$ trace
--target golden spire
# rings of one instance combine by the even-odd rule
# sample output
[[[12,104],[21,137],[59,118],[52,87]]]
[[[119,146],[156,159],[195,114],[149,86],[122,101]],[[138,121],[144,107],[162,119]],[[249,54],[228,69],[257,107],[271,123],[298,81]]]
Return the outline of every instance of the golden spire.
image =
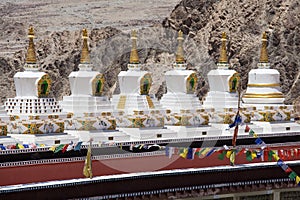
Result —
[[[137,64],[139,63],[139,59],[137,49],[137,43],[136,45],[137,37],[137,33],[134,29],[131,33],[132,45],[132,47],[130,55],[130,63],[133,64]]]
[[[221,42],[222,42],[221,46],[220,53],[219,63],[228,63],[228,61],[226,49],[226,39],[227,41],[226,37],[226,33],[224,32],[222,32],[222,37]]]
[[[267,44],[267,36],[266,32],[263,32],[262,39],[262,44],[260,56],[260,63],[268,63],[268,59]]]
[[[35,48],[33,40],[34,36],[34,30],[32,26],[31,26],[28,31],[29,45],[27,52],[26,61],[27,64],[35,64],[37,61],[36,57]]]
[[[184,38],[183,37],[183,33],[180,29],[178,33],[178,39],[177,37],[178,43],[176,55],[176,62],[177,64],[181,64],[185,62],[184,56],[183,43]]]
[[[83,45],[81,55],[80,63],[90,63],[90,60],[89,53],[87,40],[88,38],[88,34],[87,29],[83,29],[82,32]]]

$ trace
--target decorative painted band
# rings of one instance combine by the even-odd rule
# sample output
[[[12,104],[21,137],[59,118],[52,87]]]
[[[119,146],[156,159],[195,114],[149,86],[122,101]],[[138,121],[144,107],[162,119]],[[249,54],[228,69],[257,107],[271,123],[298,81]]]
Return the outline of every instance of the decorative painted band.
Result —
[[[251,84],[246,84],[250,87],[278,87],[281,85],[278,83],[255,83]]]
[[[284,95],[281,93],[268,93],[264,94],[256,93],[247,93],[243,95],[243,98],[284,98]]]

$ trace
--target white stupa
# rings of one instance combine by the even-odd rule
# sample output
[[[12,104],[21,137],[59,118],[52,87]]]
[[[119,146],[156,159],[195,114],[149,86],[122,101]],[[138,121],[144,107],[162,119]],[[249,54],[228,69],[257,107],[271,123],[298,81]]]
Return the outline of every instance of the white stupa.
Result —
[[[210,90],[204,100],[203,105],[204,108],[212,108],[215,110],[209,114],[210,125],[221,130],[223,136],[227,135],[232,136],[235,129],[228,129],[228,125],[233,123],[238,109],[239,99],[238,95],[238,91],[240,76],[235,70],[229,69],[229,67],[226,49],[226,34],[227,33],[223,32],[221,41],[220,56],[219,60],[217,64],[218,68],[210,71],[208,74],[208,79],[210,87]],[[243,108],[240,108],[240,114],[244,123],[249,123],[251,119],[251,112]],[[245,126],[239,126],[239,135],[245,134]],[[255,128],[256,131],[262,131],[262,128],[253,125],[252,128]]]
[[[92,137],[94,142],[115,141],[124,141],[129,139],[129,136],[119,131],[116,131],[116,120],[113,116],[111,104],[107,96],[103,95],[103,89],[105,81],[104,76],[97,71],[93,71],[93,67],[90,61],[88,46],[88,34],[86,29],[82,29],[82,33],[83,45],[79,67],[79,71],[74,71],[69,75],[69,79],[71,90],[71,96],[64,96],[62,102],[60,102],[64,111],[72,115],[72,118],[66,119],[65,122],[65,128],[68,133],[78,137],[81,141],[88,142]]]
[[[214,108],[217,110],[222,110],[225,108],[237,108],[238,104],[238,100],[237,89],[240,77],[238,73],[234,70],[230,69],[229,68],[228,60],[226,52],[226,35],[223,31],[221,40],[222,44],[221,46],[219,62],[217,64],[218,68],[210,71],[208,74],[208,78],[210,90],[207,94],[203,103],[203,108]]]
[[[280,90],[280,73],[275,69],[270,69],[270,64],[268,60],[267,45],[267,36],[264,31],[262,38],[262,46],[261,50],[260,59],[257,69],[253,69],[249,72],[248,85],[246,92],[243,96],[244,105],[249,104],[256,106],[265,106],[269,105],[273,106],[278,105],[283,105],[284,100],[284,96]]]
[[[183,40],[184,40],[182,31],[179,31],[178,36],[178,44],[176,56],[176,61],[173,65],[174,70],[166,71],[165,76],[167,88],[167,93],[163,95],[160,101],[161,105],[166,109],[170,109],[173,112],[180,113],[181,110],[194,110],[202,108],[200,102],[198,98],[195,94],[195,90],[197,85],[197,76],[194,70],[186,70],[187,64],[185,61],[183,49]]]
[[[177,132],[179,137],[196,137],[204,135],[217,135],[221,131],[208,126],[209,121],[209,117],[208,112],[213,111],[210,109],[202,109],[199,99],[195,94],[195,90],[197,85],[197,76],[195,71],[186,69],[187,65],[186,61],[184,57],[183,44],[183,40],[184,40],[182,31],[178,31],[178,43],[176,55],[176,61],[173,65],[173,70],[167,71],[165,74],[167,89],[167,93],[162,96],[160,103],[167,111],[166,115],[165,122],[168,128]]]
[[[262,38],[262,44],[260,56],[260,60],[257,69],[252,69],[249,73],[248,84],[247,89],[243,97],[243,107],[252,108],[253,110],[252,122],[257,125],[263,128],[263,133],[282,133],[282,134],[291,132],[300,131],[300,125],[290,121],[293,119],[294,109],[292,105],[286,105],[283,103],[285,99],[284,96],[280,90],[280,73],[275,69],[270,69],[270,65],[268,57],[267,46],[267,35],[264,31]]]
[[[119,128],[131,136],[132,140],[139,139],[169,138],[177,135],[173,132],[164,128],[164,110],[156,99],[150,97],[149,92],[152,82],[151,74],[147,71],[141,70],[141,66],[138,55],[136,42],[137,38],[136,31],[132,31],[132,47],[130,57],[130,61],[127,71],[121,71],[118,76],[120,90],[120,94],[112,96],[112,103],[114,110],[118,110],[117,120],[117,124]]]
[[[46,145],[52,145],[55,143],[69,143],[71,140],[76,141],[74,137],[64,134],[64,123],[63,118],[66,118],[67,114],[62,112],[62,110],[57,101],[53,98],[48,97],[51,85],[51,79],[47,73],[39,71],[40,67],[37,63],[34,44],[33,40],[34,36],[34,30],[30,26],[28,35],[29,39],[29,45],[27,53],[26,63],[24,67],[25,71],[16,73],[14,79],[16,90],[16,98],[8,98],[4,105],[7,112],[11,117],[12,120],[8,126],[8,132],[12,136],[26,143],[42,143]],[[44,136],[37,136],[42,135]]]
[[[85,113],[96,113],[103,112],[111,110],[111,106],[107,96],[103,96],[104,80],[104,76],[98,72],[93,70],[93,65],[91,64],[88,49],[88,42],[87,44],[88,35],[87,30],[83,28],[82,34],[83,44],[80,62],[79,66],[79,71],[74,71],[69,75],[69,79],[71,90],[71,96],[63,96],[63,100],[61,103],[63,110],[74,115],[74,117],[81,117],[85,116]]]

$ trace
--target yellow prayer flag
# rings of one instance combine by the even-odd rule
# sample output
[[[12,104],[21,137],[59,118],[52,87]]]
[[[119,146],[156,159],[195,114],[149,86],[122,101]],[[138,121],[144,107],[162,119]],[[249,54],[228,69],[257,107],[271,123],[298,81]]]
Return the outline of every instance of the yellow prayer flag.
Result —
[[[93,177],[92,170],[92,166],[91,151],[91,143],[88,148],[87,156],[86,157],[84,166],[83,171],[83,175],[87,178],[91,178]]]
[[[255,132],[253,135],[254,138],[257,138],[258,136]]]
[[[181,157],[186,158],[187,157],[188,149],[189,148],[184,148],[182,153],[180,153],[180,155]]]
[[[298,176],[296,176],[296,183],[297,185],[300,181],[300,177]]]
[[[228,150],[226,153],[226,157],[229,158],[230,158],[231,153],[232,155],[232,150]]]
[[[50,150],[48,151],[53,151],[54,152],[56,148],[56,145],[54,145],[48,149]]]
[[[275,161],[278,161],[280,159],[278,155],[277,154],[273,154],[273,159],[274,157]]]

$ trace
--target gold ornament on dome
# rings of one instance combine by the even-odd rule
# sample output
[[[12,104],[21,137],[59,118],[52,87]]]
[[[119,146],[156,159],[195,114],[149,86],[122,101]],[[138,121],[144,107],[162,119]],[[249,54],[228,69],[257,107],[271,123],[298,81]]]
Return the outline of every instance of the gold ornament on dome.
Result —
[[[150,88],[152,84],[152,79],[150,74],[148,73],[147,73],[141,78],[140,83],[140,94],[143,95],[148,95],[149,93]]]
[[[197,84],[197,77],[196,73],[193,73],[189,75],[189,76],[186,80],[186,88],[187,94],[193,94],[195,91]]]
[[[30,27],[28,31],[29,45],[27,50],[26,63],[29,64],[35,64],[37,62],[35,50],[35,46],[33,40],[33,39],[35,35],[34,36],[34,31],[33,27]]]
[[[80,63],[85,64],[89,64],[90,62],[90,58],[89,54],[88,45],[87,38],[88,40],[88,34],[87,29],[83,29],[82,32],[83,45],[81,55]]]
[[[39,79],[37,87],[38,95],[39,99],[40,98],[48,97],[51,87],[51,80],[48,74],[43,75],[40,79]]]
[[[184,53],[183,46],[183,40],[184,40],[183,36],[183,32],[180,30],[178,33],[178,39],[177,37],[178,42],[176,56],[176,62],[177,64],[181,64],[185,63]]]
[[[227,53],[226,48],[226,39],[227,41],[226,37],[226,33],[224,32],[222,32],[221,46],[220,53],[219,63],[228,63]]]
[[[260,57],[260,63],[268,63],[268,59],[267,44],[267,35],[265,31],[262,36],[262,43]]]
[[[95,77],[94,78],[91,83],[92,85],[92,94],[95,96],[101,96],[103,92],[105,80],[104,76],[101,74],[99,74]]]
[[[229,92],[236,92],[238,87],[239,87],[239,85],[240,77],[238,73],[237,72],[233,74],[230,78],[228,84],[229,88]]]
[[[138,64],[139,62],[139,58],[137,50],[137,33],[134,29],[131,33],[132,46],[130,56],[130,63],[133,64]]]

